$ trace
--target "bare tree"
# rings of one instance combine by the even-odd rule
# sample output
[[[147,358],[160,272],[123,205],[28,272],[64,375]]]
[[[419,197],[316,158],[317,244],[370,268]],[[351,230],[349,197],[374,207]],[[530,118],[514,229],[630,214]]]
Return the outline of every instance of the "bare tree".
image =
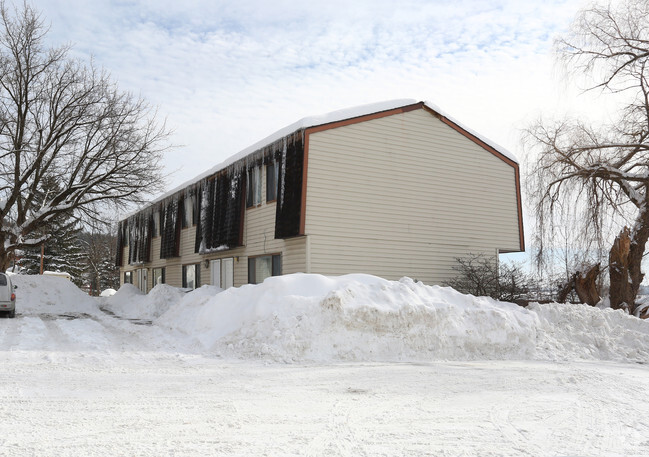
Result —
[[[46,240],[48,223],[62,213],[72,213],[80,220],[97,221],[107,205],[121,207],[144,200],[145,196],[160,189],[161,176],[160,159],[168,137],[167,129],[155,121],[155,113],[144,100],[120,91],[105,72],[68,57],[69,47],[46,48],[44,43],[47,30],[37,11],[27,4],[11,10],[3,1],[0,6],[0,267],[4,271],[16,249],[36,246]],[[38,200],[43,177],[55,177],[60,190]]]
[[[494,261],[493,257],[470,253],[466,257],[456,258],[456,265],[452,267],[457,273],[455,277],[445,282],[444,285],[452,287],[460,292],[477,296],[486,296],[505,301],[518,301],[524,299],[529,291],[529,277],[524,273],[522,265],[515,263],[501,263]]]
[[[649,69],[649,4],[644,0],[625,0],[615,5],[594,6],[582,12],[573,25],[572,34],[557,42],[559,55],[576,75],[585,75],[590,78],[589,90],[602,90],[602,95],[611,94],[623,102],[618,119],[610,125],[592,127],[578,120],[569,119],[553,123],[539,122],[528,130],[528,137],[539,156],[529,172],[531,194],[536,203],[538,243],[541,261],[552,244],[553,228],[568,216],[579,222],[579,234],[585,242],[581,249],[602,251],[604,244],[609,248],[610,305],[634,313],[636,295],[643,277],[641,262],[649,235]],[[621,237],[628,236],[627,251],[616,249],[611,238],[619,231]]]
[[[119,289],[119,268],[115,264],[115,260],[117,252],[117,237],[111,232],[106,233],[94,232],[87,232],[81,233],[79,237],[85,256],[85,264],[86,272],[84,278],[90,287],[91,294],[98,295],[103,290],[108,288]]]

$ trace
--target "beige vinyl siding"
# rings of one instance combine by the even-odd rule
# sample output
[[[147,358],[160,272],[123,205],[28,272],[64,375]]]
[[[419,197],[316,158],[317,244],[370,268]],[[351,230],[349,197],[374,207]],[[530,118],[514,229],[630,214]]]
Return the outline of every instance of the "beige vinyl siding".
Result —
[[[276,254],[282,254],[282,273],[286,274],[306,271],[305,257],[306,253],[306,237],[299,237],[285,240],[281,239],[275,239],[274,235],[275,231],[276,201],[266,203],[266,169],[262,166],[262,205],[246,209],[243,236],[244,249],[239,249],[243,258],[238,269],[235,264],[235,284],[246,284],[248,280],[248,256],[254,256]]]
[[[309,138],[305,233],[309,236],[310,271],[327,274],[366,272],[392,279],[409,276],[431,283],[439,283],[453,275],[454,258],[472,252],[483,252],[494,256],[498,249],[519,251],[518,217],[514,168],[440,121],[427,111],[421,109],[405,113],[353,124],[311,134]]]
[[[248,256],[258,256],[268,254],[282,254],[282,273],[286,274],[306,271],[306,237],[300,237],[284,240],[274,238],[276,202],[266,203],[266,171],[264,166],[262,170],[262,204],[245,210],[243,238],[243,247],[201,255],[194,252],[195,242],[196,226],[189,227],[181,230],[180,239],[180,257],[168,259],[159,259],[161,237],[152,238],[152,249],[151,262],[138,266],[124,266],[121,270],[121,280],[123,284],[123,271],[134,271],[140,268],[148,268],[148,290],[152,289],[153,281],[152,268],[165,267],[165,280],[167,284],[177,287],[182,285],[182,265],[200,263],[200,285],[211,284],[211,274],[209,260],[228,258],[234,258],[234,285],[239,286],[248,283]],[[128,248],[125,248],[124,259],[128,258]],[[137,286],[135,279],[133,284]]]

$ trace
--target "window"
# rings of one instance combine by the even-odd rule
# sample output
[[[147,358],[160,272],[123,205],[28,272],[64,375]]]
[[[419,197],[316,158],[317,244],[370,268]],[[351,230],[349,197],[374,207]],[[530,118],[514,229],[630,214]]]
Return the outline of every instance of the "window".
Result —
[[[160,214],[159,212],[155,212],[154,214],[153,212],[153,230],[152,237],[158,237],[160,234]]]
[[[248,282],[251,284],[258,284],[268,277],[281,275],[281,255],[266,255],[268,256],[249,257],[248,262]]]
[[[273,161],[272,163],[267,166],[267,178],[266,185],[267,199],[266,197],[267,202],[275,201],[277,199],[278,187],[278,175],[279,169],[277,161]]]
[[[162,268],[153,268],[153,287],[154,287],[159,284],[164,284],[165,282],[165,267],[160,267]]]
[[[269,202],[277,200],[278,171],[278,165],[275,160],[266,167],[266,201]]]
[[[248,174],[246,194],[246,207],[258,206],[261,202],[261,171],[260,167],[256,166],[248,170]]]
[[[133,276],[131,271],[126,271],[128,272],[124,272],[124,284],[132,284],[133,282]]]
[[[184,205],[183,209],[182,228],[186,228],[191,226],[193,221],[193,198],[190,196],[186,196],[183,201],[183,205]]]
[[[182,268],[182,288],[195,289],[200,287],[200,264],[194,264],[190,265],[184,265]]]

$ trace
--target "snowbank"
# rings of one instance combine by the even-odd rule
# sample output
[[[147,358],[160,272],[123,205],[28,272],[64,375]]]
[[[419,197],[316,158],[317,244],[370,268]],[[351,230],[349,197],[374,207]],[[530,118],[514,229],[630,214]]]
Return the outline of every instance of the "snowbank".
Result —
[[[419,361],[442,360],[511,359],[568,360],[572,359],[649,361],[649,323],[616,311],[569,305],[534,305],[528,309],[483,297],[464,295],[450,288],[425,285],[406,278],[393,282],[369,275],[349,275],[338,277],[297,274],[266,279],[263,284],[232,288],[216,295],[208,286],[189,293],[154,322],[193,339],[205,350],[227,357],[271,359],[281,361]]]
[[[36,313],[50,313],[54,314],[73,313],[98,313],[98,303],[69,280],[63,277],[40,275],[24,275],[16,274],[11,276],[13,284],[17,286],[16,292],[16,307],[18,315],[25,312]]]
[[[536,313],[539,317],[537,348],[539,356],[554,360],[605,360],[649,362],[649,322],[627,314],[623,311],[609,308],[601,309],[586,305],[546,304],[535,304],[530,305],[530,310]]]
[[[125,284],[114,294],[104,298],[102,307],[117,315],[127,318],[142,319],[153,319],[165,313],[174,303],[178,303],[185,294],[179,289],[165,284],[161,284],[155,287],[146,295],[136,287],[130,284]]]
[[[547,360],[603,360],[649,362],[649,322],[616,311],[579,305],[532,304],[528,309],[487,298],[461,294],[450,288],[423,285],[408,278],[392,281],[361,274],[332,277],[309,274],[295,274],[269,278],[260,285],[250,285],[224,290],[208,285],[188,293],[167,285],[158,285],[146,295],[128,283],[110,297],[95,298],[87,296],[67,280],[53,277],[16,275],[18,315],[79,313],[94,314],[102,318],[116,317],[153,322],[152,327],[138,327],[128,330],[158,347],[168,347],[174,350],[207,353],[229,358],[274,360],[283,362],[394,361],[475,360],[488,359]]]

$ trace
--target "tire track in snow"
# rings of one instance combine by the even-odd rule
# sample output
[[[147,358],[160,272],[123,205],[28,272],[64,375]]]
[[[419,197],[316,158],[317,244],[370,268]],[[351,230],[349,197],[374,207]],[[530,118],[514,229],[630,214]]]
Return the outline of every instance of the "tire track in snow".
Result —
[[[13,349],[17,345],[20,336],[23,323],[22,319],[18,317],[13,319],[4,319],[0,320],[0,333],[2,334],[2,338],[0,342],[1,347],[5,350],[9,349]]]
[[[51,320],[47,318],[41,318],[42,321],[48,333],[49,346],[48,349],[55,350],[70,350],[77,349],[72,343],[70,339],[66,335],[59,326],[57,320]]]
[[[151,330],[151,327],[144,326],[127,320],[120,320],[119,318],[113,317],[107,314],[89,316],[91,320],[101,326],[103,333],[107,336],[108,345],[106,349],[119,351],[130,350],[139,350],[160,349],[154,347],[155,338],[150,338],[145,335]]]
[[[514,425],[511,419],[511,410],[498,407],[491,410],[489,415],[489,419],[491,423],[500,433],[503,437],[519,455],[536,456],[543,455],[543,451],[526,437],[519,428]]]
[[[311,441],[305,455],[312,457],[327,455],[333,455],[349,457],[366,456],[365,450],[360,444],[349,424],[350,409],[347,404],[343,405],[341,400],[335,402],[330,412],[327,425],[324,431],[322,432]]]

